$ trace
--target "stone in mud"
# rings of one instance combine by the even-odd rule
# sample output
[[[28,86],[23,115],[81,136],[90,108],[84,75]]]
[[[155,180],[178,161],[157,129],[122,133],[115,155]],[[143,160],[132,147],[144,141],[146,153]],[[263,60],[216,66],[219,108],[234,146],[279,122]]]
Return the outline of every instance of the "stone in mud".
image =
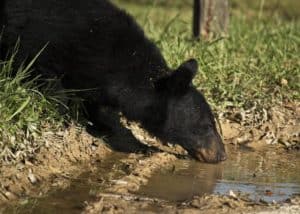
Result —
[[[195,158],[208,162],[218,162],[226,159],[225,150],[221,138],[217,132],[213,114],[203,95],[191,84],[198,68],[197,62],[193,59],[186,61],[174,70],[169,68],[159,50],[150,40],[146,38],[143,31],[136,23],[132,17],[106,0],[88,0],[84,1],[74,0],[2,0],[0,11],[0,26],[5,26],[2,41],[2,54],[6,47],[12,47],[19,37],[21,42],[16,60],[17,65],[23,60],[32,58],[47,44],[45,49],[34,65],[36,71],[46,77],[61,77],[63,87],[70,89],[78,89],[83,90],[77,94],[88,102],[90,119],[95,123],[105,123],[96,112],[102,105],[121,112],[130,120],[140,122],[144,128],[154,135],[167,142],[181,145]]]

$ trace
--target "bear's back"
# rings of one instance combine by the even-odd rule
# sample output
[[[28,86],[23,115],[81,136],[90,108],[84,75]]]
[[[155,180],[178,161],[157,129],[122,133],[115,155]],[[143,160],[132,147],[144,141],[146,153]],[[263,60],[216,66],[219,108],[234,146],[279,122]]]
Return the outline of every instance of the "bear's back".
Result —
[[[68,72],[69,77],[79,82],[70,83],[80,88],[93,87],[93,80],[97,79],[97,85],[103,85],[112,78],[119,78],[123,79],[124,75],[134,77],[138,82],[159,76],[162,71],[166,69],[166,64],[160,52],[153,43],[144,36],[144,32],[136,23],[132,17],[106,0],[42,0],[5,0],[6,4],[4,8],[6,20],[4,32],[4,41],[9,46],[13,46],[20,36],[20,46],[17,60],[19,63],[27,57],[32,58],[47,44],[46,48],[38,59],[36,65],[42,74],[55,73],[55,75],[63,75]]]

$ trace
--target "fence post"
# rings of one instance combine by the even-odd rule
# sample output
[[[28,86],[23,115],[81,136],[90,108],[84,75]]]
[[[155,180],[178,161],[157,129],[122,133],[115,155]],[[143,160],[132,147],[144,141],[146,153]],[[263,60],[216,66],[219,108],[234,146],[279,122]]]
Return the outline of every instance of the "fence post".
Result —
[[[227,30],[229,19],[229,9],[228,0],[194,0],[193,26],[193,36],[198,39],[200,35],[205,38],[213,36],[222,36],[227,34]]]

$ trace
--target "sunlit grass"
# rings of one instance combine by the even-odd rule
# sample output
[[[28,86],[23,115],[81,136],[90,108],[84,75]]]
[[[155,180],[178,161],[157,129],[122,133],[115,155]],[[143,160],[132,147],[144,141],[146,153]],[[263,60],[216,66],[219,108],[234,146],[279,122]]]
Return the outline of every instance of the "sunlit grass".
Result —
[[[258,103],[266,107],[279,102],[300,100],[300,62],[299,57],[300,35],[300,23],[293,14],[283,15],[289,5],[293,7],[294,3],[289,1],[291,4],[276,2],[255,1],[251,4],[233,1],[232,14],[230,22],[228,37],[196,41],[191,39],[191,23],[192,11],[191,4],[182,4],[177,5],[167,1],[163,4],[159,1],[147,2],[143,4],[128,3],[128,0],[118,0],[117,3],[134,15],[139,23],[143,26],[148,37],[152,39],[160,48],[171,67],[175,67],[188,58],[192,57],[197,59],[200,65],[199,71],[194,83],[206,96],[214,107],[220,110],[227,106],[246,107]],[[277,11],[273,11],[272,18],[269,10],[276,6]],[[242,13],[248,6],[248,13]]]
[[[18,43],[13,51],[13,54],[5,61],[0,61],[0,163],[8,163],[32,157],[35,153],[44,144],[38,139],[44,126],[52,124],[58,126],[62,121],[62,117],[58,115],[57,107],[58,103],[54,95],[52,98],[46,89],[51,89],[48,87],[39,85],[38,80],[39,76],[34,78],[30,77],[32,64],[36,59],[35,57],[26,67],[22,66],[18,68],[14,68],[14,60],[18,47]],[[40,91],[42,87],[44,90]],[[38,57],[39,53],[35,56]]]

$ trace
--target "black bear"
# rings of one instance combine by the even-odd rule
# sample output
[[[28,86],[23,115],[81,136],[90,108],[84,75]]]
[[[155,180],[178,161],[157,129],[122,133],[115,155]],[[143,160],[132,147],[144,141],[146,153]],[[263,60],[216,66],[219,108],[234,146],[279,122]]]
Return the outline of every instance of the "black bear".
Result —
[[[174,70],[169,69],[164,59],[157,47],[150,40],[145,37],[144,33],[131,16],[107,0],[2,0],[0,11],[0,25],[3,29],[2,42],[2,53],[4,48],[13,46],[19,38],[20,44],[16,62],[35,56],[47,43],[46,47],[34,65],[36,70],[43,75],[55,74],[62,77],[63,87],[70,89],[94,89],[92,90],[83,90],[77,94],[88,101],[94,107],[91,111],[97,112],[97,108],[104,106],[116,109],[124,114],[128,119],[140,122],[144,128],[154,135],[167,142],[182,145],[194,158],[207,162],[218,162],[226,159],[225,149],[221,138],[217,131],[213,114],[203,95],[192,86],[192,80],[196,73],[198,68],[197,62],[193,59],[186,61]]]

